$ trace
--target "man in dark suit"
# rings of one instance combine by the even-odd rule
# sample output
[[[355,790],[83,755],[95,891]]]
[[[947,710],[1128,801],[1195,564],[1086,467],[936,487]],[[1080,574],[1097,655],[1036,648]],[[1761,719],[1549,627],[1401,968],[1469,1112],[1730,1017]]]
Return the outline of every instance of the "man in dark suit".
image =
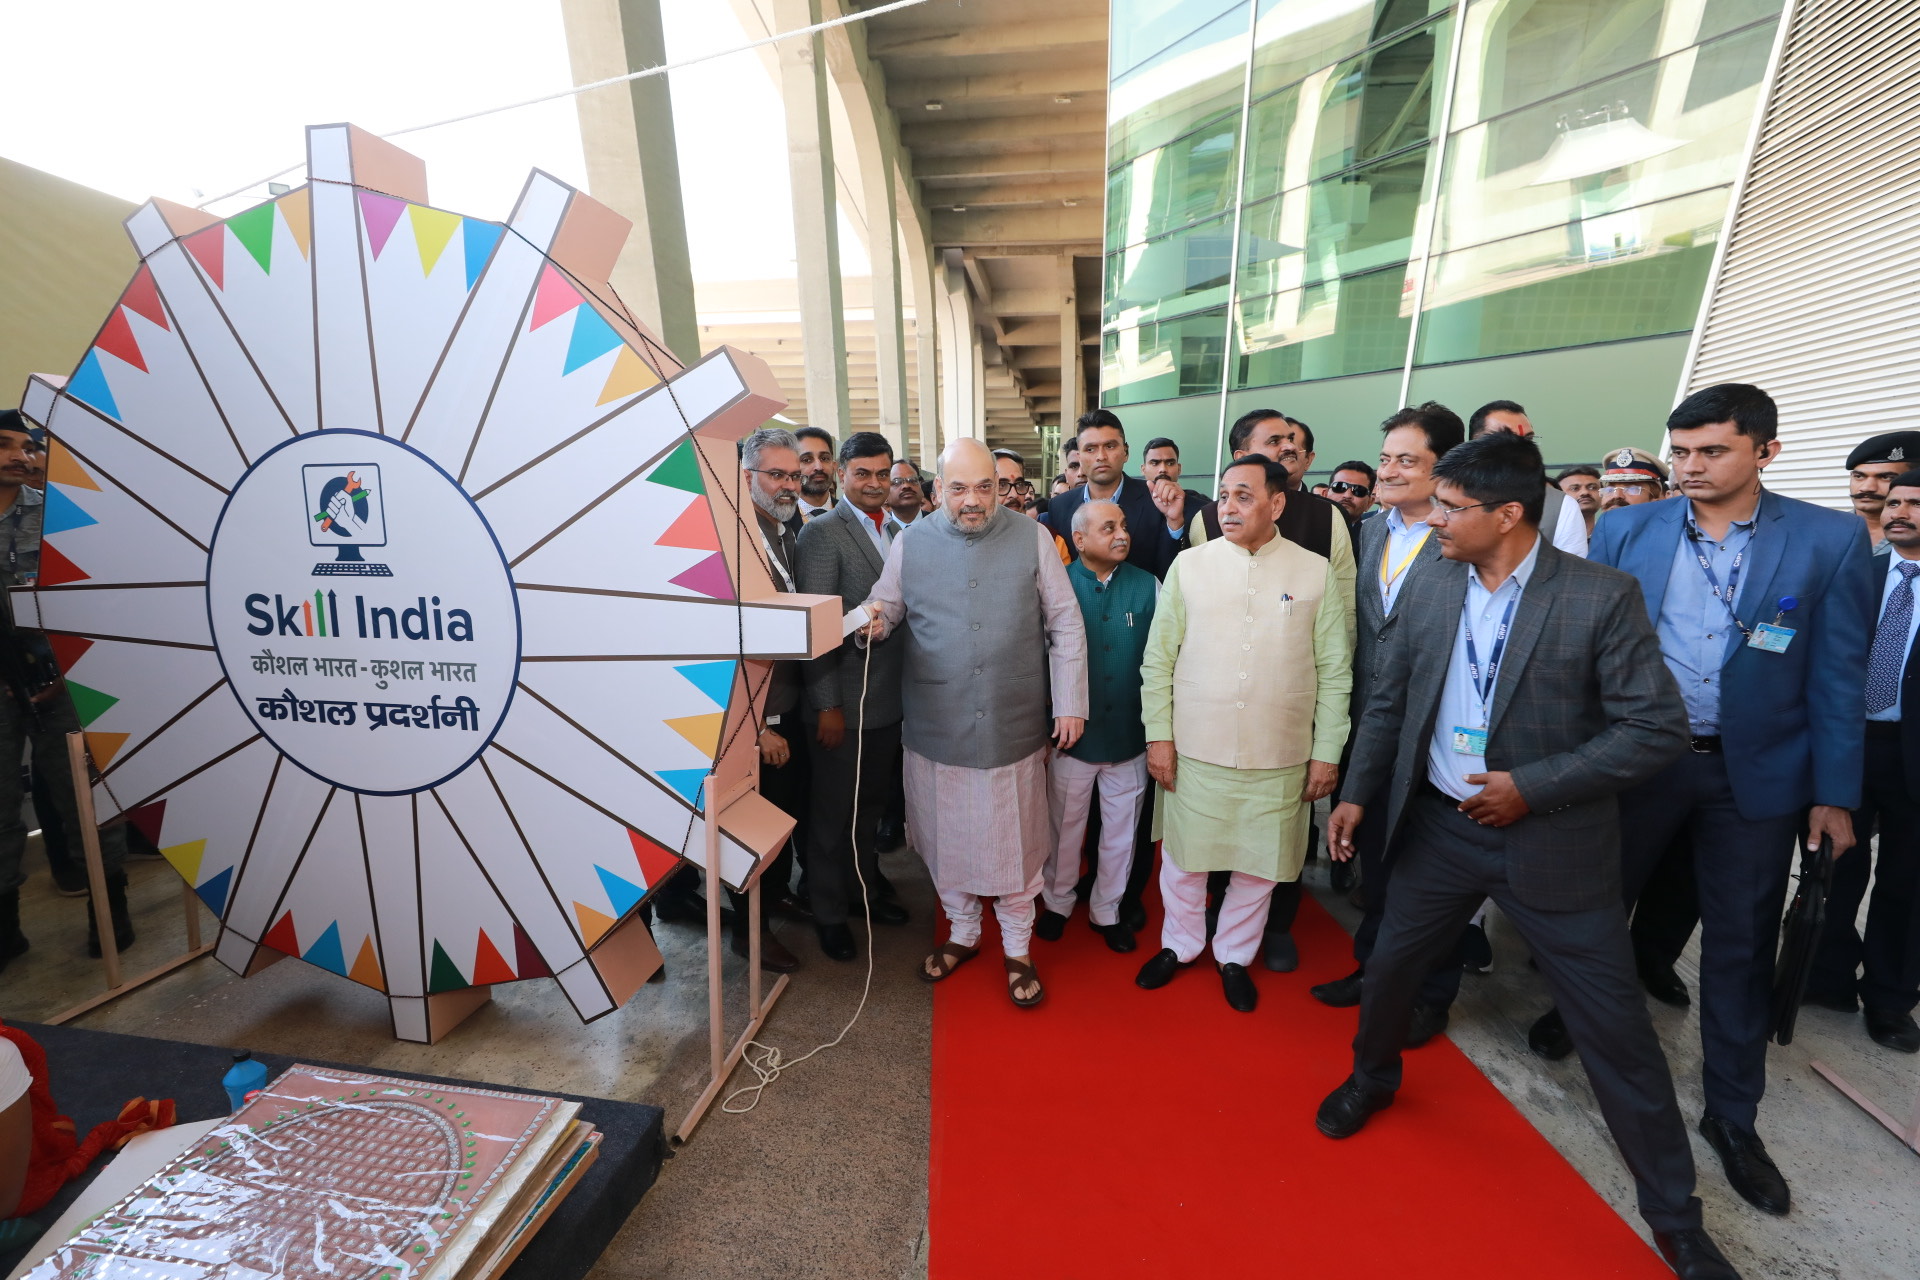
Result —
[[[1085,482],[1049,499],[1043,522],[1060,538],[1071,540],[1073,514],[1088,500],[1112,501],[1120,506],[1130,528],[1148,532],[1166,522],[1146,481],[1125,473],[1129,450],[1122,421],[1110,411],[1095,409],[1078,419],[1075,440]],[[1164,537],[1135,537],[1126,561],[1162,579],[1176,549]]]
[[[1861,520],[1764,490],[1761,471],[1779,455],[1776,405],[1762,389],[1747,384],[1720,384],[1689,395],[1667,419],[1674,477],[1683,499],[1618,508],[1598,520],[1590,558],[1637,577],[1665,659],[1680,688],[1689,725],[1689,750],[1651,779],[1621,796],[1624,900],[1634,903],[1660,861],[1683,843],[1691,851],[1702,923],[1700,1005],[1705,1110],[1699,1129],[1720,1156],[1730,1184],[1754,1206],[1775,1215],[1789,1212],[1791,1192],[1755,1130],[1765,1071],[1778,932],[1803,814],[1811,842],[1830,837],[1836,858],[1854,844],[1851,810],[1860,804],[1865,716],[1864,697],[1876,567]],[[1546,1057],[1580,1044],[1579,1031],[1551,1011],[1530,1031],[1530,1043]]]
[[[846,961],[857,955],[849,918],[862,911],[861,880],[865,885],[864,913],[876,924],[900,925],[909,920],[905,908],[882,895],[878,864],[878,824],[890,798],[894,756],[900,744],[903,631],[859,650],[850,641],[805,665],[805,709],[813,776],[808,872],[810,900],[821,948],[829,958]],[[880,576],[891,539],[887,506],[892,446],[876,432],[851,434],[838,450],[837,473],[841,498],[831,510],[808,523],[798,539],[797,587],[802,593],[839,596],[846,611],[865,601]]]
[[[1329,822],[1329,853],[1351,858],[1354,827],[1368,809],[1383,809],[1398,851],[1393,890],[1366,980],[1352,1075],[1321,1104],[1315,1124],[1327,1137],[1350,1138],[1393,1099],[1401,1083],[1401,1055],[1418,986],[1485,897],[1492,897],[1530,945],[1543,975],[1565,1002],[1601,1112],[1636,1182],[1640,1209],[1663,1255],[1682,1277],[1736,1276],[1702,1227],[1692,1155],[1665,1059],[1640,993],[1620,897],[1620,790],[1644,780],[1683,750],[1685,723],[1673,679],[1658,660],[1658,643],[1632,578],[1555,550],[1539,533],[1545,471],[1536,445],[1508,433],[1492,433],[1452,449],[1437,465],[1430,523],[1445,560],[1406,586],[1374,682],[1343,795]]]
[[[1913,643],[1920,620],[1913,579],[1920,574],[1920,469],[1893,478],[1875,515],[1888,554],[1874,557],[1880,589],[1879,616],[1870,650],[1866,686],[1865,760],[1861,804],[1853,813],[1854,833],[1863,840],[1878,826],[1878,844],[1871,867],[1864,847],[1836,864],[1826,920],[1808,987],[1808,1001],[1851,1014],[1864,1004],[1866,1032],[1878,1045],[1904,1053],[1920,1052],[1920,1031],[1911,1012],[1920,1001],[1920,802],[1920,661]],[[1856,925],[1871,875],[1873,885],[1864,938]]]

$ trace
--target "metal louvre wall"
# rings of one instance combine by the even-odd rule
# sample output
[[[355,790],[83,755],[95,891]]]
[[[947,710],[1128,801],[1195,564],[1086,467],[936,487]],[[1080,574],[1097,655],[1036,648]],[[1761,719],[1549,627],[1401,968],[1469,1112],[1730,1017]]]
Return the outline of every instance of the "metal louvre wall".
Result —
[[[1845,456],[1864,437],[1892,429],[1920,427],[1920,4],[1912,0],[1797,0],[1792,9],[1754,152],[1730,219],[1727,241],[1706,298],[1682,387],[1687,391],[1729,380],[1759,384],[1777,399],[1781,413],[1782,456],[1767,470],[1769,488],[1846,510]]]

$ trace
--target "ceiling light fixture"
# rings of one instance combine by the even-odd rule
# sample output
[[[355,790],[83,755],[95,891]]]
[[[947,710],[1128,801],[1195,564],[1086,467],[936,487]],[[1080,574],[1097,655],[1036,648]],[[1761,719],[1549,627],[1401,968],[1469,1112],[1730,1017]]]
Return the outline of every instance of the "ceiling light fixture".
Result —
[[[952,206],[952,212],[959,213],[963,213],[967,211],[967,206],[963,205]]]
[[[1076,207],[1080,202],[1076,199],[1063,199],[1062,204],[1066,207]]]
[[[1074,100],[1071,96],[1065,95],[1056,95],[1053,100],[1057,104],[1066,105],[1071,104]]]
[[[924,103],[924,110],[931,112],[936,112],[944,109],[944,103],[939,100],[930,100]]]

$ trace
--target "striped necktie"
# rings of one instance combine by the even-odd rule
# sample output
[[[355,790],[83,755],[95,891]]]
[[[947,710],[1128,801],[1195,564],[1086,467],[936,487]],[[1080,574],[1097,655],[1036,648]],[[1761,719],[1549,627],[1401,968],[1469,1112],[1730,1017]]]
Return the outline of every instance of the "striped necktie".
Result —
[[[1874,715],[1892,708],[1898,700],[1900,679],[1907,655],[1908,637],[1914,610],[1913,578],[1920,573],[1920,563],[1904,562],[1896,566],[1901,579],[1892,588],[1878,625],[1870,654],[1865,692],[1867,714]]]

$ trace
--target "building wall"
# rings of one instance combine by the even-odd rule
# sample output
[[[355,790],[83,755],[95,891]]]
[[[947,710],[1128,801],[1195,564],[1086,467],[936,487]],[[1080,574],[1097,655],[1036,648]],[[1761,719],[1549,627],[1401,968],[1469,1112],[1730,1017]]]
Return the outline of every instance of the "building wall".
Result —
[[[1492,397],[1521,399],[1540,420],[1550,461],[1590,460],[1610,445],[1657,442],[1718,242],[1773,46],[1781,0],[1256,0],[1114,0],[1101,400],[1130,419],[1188,422],[1209,454],[1224,382],[1229,407],[1273,403],[1331,435],[1318,462],[1369,455],[1372,426],[1402,399],[1443,398],[1463,412]]]
[[[127,202],[0,157],[0,407],[18,407],[29,374],[36,372],[71,373],[135,271],[137,259],[121,223],[136,207]]]

